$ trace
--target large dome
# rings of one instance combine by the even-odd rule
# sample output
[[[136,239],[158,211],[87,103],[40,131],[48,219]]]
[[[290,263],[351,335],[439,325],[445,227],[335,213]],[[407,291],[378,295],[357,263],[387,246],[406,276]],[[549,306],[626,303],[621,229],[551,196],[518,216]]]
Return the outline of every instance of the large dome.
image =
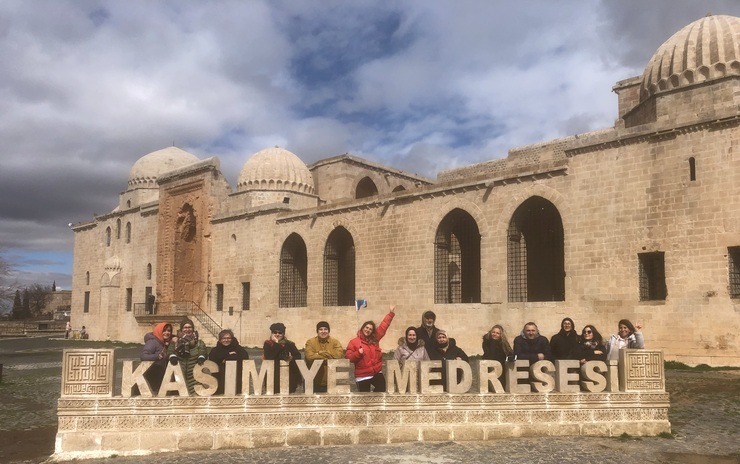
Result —
[[[707,16],[688,25],[669,38],[655,53],[644,71],[640,91],[641,102],[658,92],[667,91],[729,76],[740,76],[740,18],[732,16],[720,15],[718,16]]]
[[[165,173],[200,161],[196,156],[190,153],[176,147],[170,147],[147,154],[140,158],[133,166],[130,172],[128,183],[129,189],[140,188],[153,188],[157,187],[156,182],[157,178]]]
[[[244,165],[238,180],[238,191],[258,190],[288,190],[312,194],[315,190],[312,176],[306,165],[294,153],[278,147],[274,147],[257,152]]]

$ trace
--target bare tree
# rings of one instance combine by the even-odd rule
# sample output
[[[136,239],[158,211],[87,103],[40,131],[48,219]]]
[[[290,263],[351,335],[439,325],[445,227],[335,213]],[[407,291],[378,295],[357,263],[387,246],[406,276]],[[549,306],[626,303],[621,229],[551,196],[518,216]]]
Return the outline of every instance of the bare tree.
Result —
[[[51,299],[51,287],[36,283],[27,287],[28,303],[30,312],[33,318],[37,318],[43,315],[47,308],[47,306]]]
[[[14,294],[17,289],[16,283],[11,283],[10,279],[12,268],[9,262],[4,257],[2,254],[2,250],[0,250],[0,313],[7,313],[12,307]]]

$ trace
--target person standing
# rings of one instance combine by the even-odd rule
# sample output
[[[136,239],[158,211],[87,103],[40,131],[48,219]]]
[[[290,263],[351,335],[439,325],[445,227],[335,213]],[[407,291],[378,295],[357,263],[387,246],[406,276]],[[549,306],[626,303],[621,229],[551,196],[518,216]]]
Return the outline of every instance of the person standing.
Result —
[[[429,310],[424,312],[422,316],[421,325],[416,328],[416,333],[419,340],[424,342],[428,355],[431,355],[431,351],[436,347],[436,338],[437,334],[440,329],[436,327],[436,315],[433,311]]]
[[[540,360],[552,360],[552,355],[550,345],[547,338],[539,334],[537,325],[533,322],[529,322],[524,326],[520,335],[515,338],[514,343],[514,353],[518,359],[527,359],[532,364]]]
[[[606,348],[603,343],[603,339],[601,335],[594,326],[589,324],[589,325],[584,326],[581,336],[581,342],[576,351],[577,358],[582,365],[589,361],[607,361]]]
[[[507,356],[514,354],[503,327],[497,323],[490,329],[491,330],[482,336],[483,360],[495,360],[500,362],[504,367]]]
[[[242,381],[241,377],[243,368],[242,361],[249,359],[248,352],[239,343],[232,330],[226,329],[221,331],[218,335],[219,339],[216,345],[209,353],[208,359],[215,362],[219,366],[219,370],[216,376],[218,380],[218,387],[215,394],[223,394],[225,389],[225,370],[227,361],[236,361],[236,394],[241,393]]]
[[[358,331],[357,336],[348,343],[345,357],[355,365],[355,375],[358,391],[363,392],[370,392],[371,388],[376,392],[386,392],[386,380],[382,371],[382,351],[378,342],[384,337],[395,315],[395,306],[391,304],[389,312],[378,326],[372,321],[365,321]]]
[[[330,336],[330,326],[328,322],[324,321],[320,321],[316,326],[317,336],[307,340],[305,346],[305,356],[310,368],[314,361],[320,360],[339,359],[344,356],[344,351],[340,342],[334,338]],[[314,380],[314,393],[320,393],[327,392],[327,366],[325,361],[321,366]]]
[[[634,326],[628,319],[621,319],[618,324],[618,333],[611,336],[607,346],[608,360],[619,360],[619,350],[624,349],[644,349],[644,338],[641,332],[642,327],[639,323]]]
[[[164,374],[166,370],[167,358],[166,353],[172,338],[172,333],[173,329],[171,324],[166,322],[161,322],[156,325],[153,330],[144,336],[144,346],[140,355],[141,361],[152,361],[154,362],[145,373],[144,376],[152,390],[152,394],[156,395],[161,385]]]
[[[575,326],[574,322],[570,317],[566,317],[561,322],[561,330],[556,334],[551,337],[550,344],[552,355],[555,360],[568,360],[579,359],[576,352],[580,341]]]
[[[196,364],[201,365],[206,361],[207,349],[205,343],[199,339],[199,335],[194,329],[194,323],[190,318],[184,318],[180,324],[180,332],[176,343],[170,343],[167,350],[170,363],[174,365],[180,364],[187,386],[190,395],[194,395],[196,382],[193,376],[193,369]]]
[[[280,393],[280,361],[285,361],[289,362],[289,393],[295,393],[301,378],[299,370],[295,361],[301,359],[301,355],[294,343],[285,337],[286,327],[282,322],[277,322],[270,325],[271,337],[263,343],[263,360],[275,360],[274,379],[274,393]]]
[[[442,366],[441,370],[442,374],[441,385],[443,385],[444,390],[447,391],[447,365],[446,361],[451,360],[462,360],[469,363],[469,359],[466,353],[456,345],[456,341],[452,338],[448,338],[446,331],[438,329],[436,343],[436,348],[430,350],[429,357],[432,360],[442,360]],[[462,373],[458,371],[458,382],[462,381],[461,380]],[[433,382],[430,384],[439,384],[439,381]]]
[[[71,322],[69,321],[66,322],[65,331],[65,339],[68,339],[70,334],[72,330]]]
[[[417,335],[417,329],[412,326],[406,329],[405,336],[398,339],[398,347],[395,351],[394,358],[402,366],[405,361],[424,361],[429,360],[424,341],[419,339]]]

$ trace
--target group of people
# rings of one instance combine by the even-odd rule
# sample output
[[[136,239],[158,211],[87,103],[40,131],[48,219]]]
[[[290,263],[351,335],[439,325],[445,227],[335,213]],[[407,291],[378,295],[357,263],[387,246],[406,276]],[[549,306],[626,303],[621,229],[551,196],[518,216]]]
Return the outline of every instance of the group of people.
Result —
[[[618,332],[605,341],[597,329],[591,324],[584,326],[579,336],[573,319],[567,317],[562,320],[560,331],[549,339],[540,334],[535,322],[528,322],[514,339],[512,347],[502,325],[496,324],[482,336],[483,359],[499,361],[503,364],[524,358],[532,363],[542,360],[578,360],[582,364],[594,360],[606,361],[617,358],[621,348],[645,348],[640,324],[634,325],[626,318],[618,322]],[[217,345],[209,351],[199,337],[192,320],[186,318],[180,324],[180,331],[175,335],[172,325],[164,322],[157,324],[152,332],[146,334],[141,360],[154,362],[145,375],[154,392],[159,390],[168,362],[181,365],[190,395],[194,393],[193,367],[209,359],[219,365],[217,395],[224,392],[224,368],[226,361],[240,361],[249,359],[248,353],[239,343],[233,332],[228,329],[219,332]],[[314,361],[346,358],[353,364],[357,390],[361,392],[386,392],[386,381],[383,371],[383,354],[379,342],[386,334],[395,316],[395,306],[391,305],[389,311],[378,325],[372,319],[364,322],[345,350],[340,342],[332,337],[329,323],[323,320],[316,325],[316,335],[305,342],[305,358],[310,368]],[[422,316],[420,327],[407,327],[404,336],[400,338],[393,357],[401,364],[408,361],[445,360],[469,361],[468,356],[446,332],[436,326],[436,314],[427,310]],[[289,391],[294,394],[302,378],[295,360],[301,359],[301,353],[294,342],[286,338],[286,326],[279,321],[270,325],[270,336],[263,344],[263,359],[289,362]],[[323,362],[314,379],[313,391],[319,393],[327,391],[327,364]],[[280,368],[274,369],[274,393],[280,392]],[[443,386],[446,382],[446,363],[442,362],[442,379],[432,382]],[[241,375],[242,363],[237,362],[237,392],[241,390]]]
[[[483,359],[497,360],[502,363],[519,359],[526,359],[533,363],[540,360],[577,360],[584,364],[589,361],[597,361],[618,360],[619,350],[623,348],[644,349],[644,338],[641,332],[641,324],[634,325],[627,319],[620,320],[618,324],[618,332],[605,341],[594,325],[590,324],[585,325],[579,336],[573,319],[566,317],[561,322],[561,330],[549,340],[540,334],[537,326],[533,321],[525,324],[520,334],[514,339],[513,349],[509,342],[504,329],[501,325],[495,325],[482,337]]]

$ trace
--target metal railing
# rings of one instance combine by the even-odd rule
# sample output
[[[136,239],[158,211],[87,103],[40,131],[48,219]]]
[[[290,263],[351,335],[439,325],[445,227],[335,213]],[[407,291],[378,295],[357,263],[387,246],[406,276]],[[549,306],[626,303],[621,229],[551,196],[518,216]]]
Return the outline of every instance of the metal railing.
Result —
[[[175,302],[158,302],[152,303],[138,303],[134,304],[133,312],[135,317],[157,316],[164,319],[171,318],[181,318],[187,316],[193,317],[210,333],[216,338],[222,329],[197,303],[191,301]]]

